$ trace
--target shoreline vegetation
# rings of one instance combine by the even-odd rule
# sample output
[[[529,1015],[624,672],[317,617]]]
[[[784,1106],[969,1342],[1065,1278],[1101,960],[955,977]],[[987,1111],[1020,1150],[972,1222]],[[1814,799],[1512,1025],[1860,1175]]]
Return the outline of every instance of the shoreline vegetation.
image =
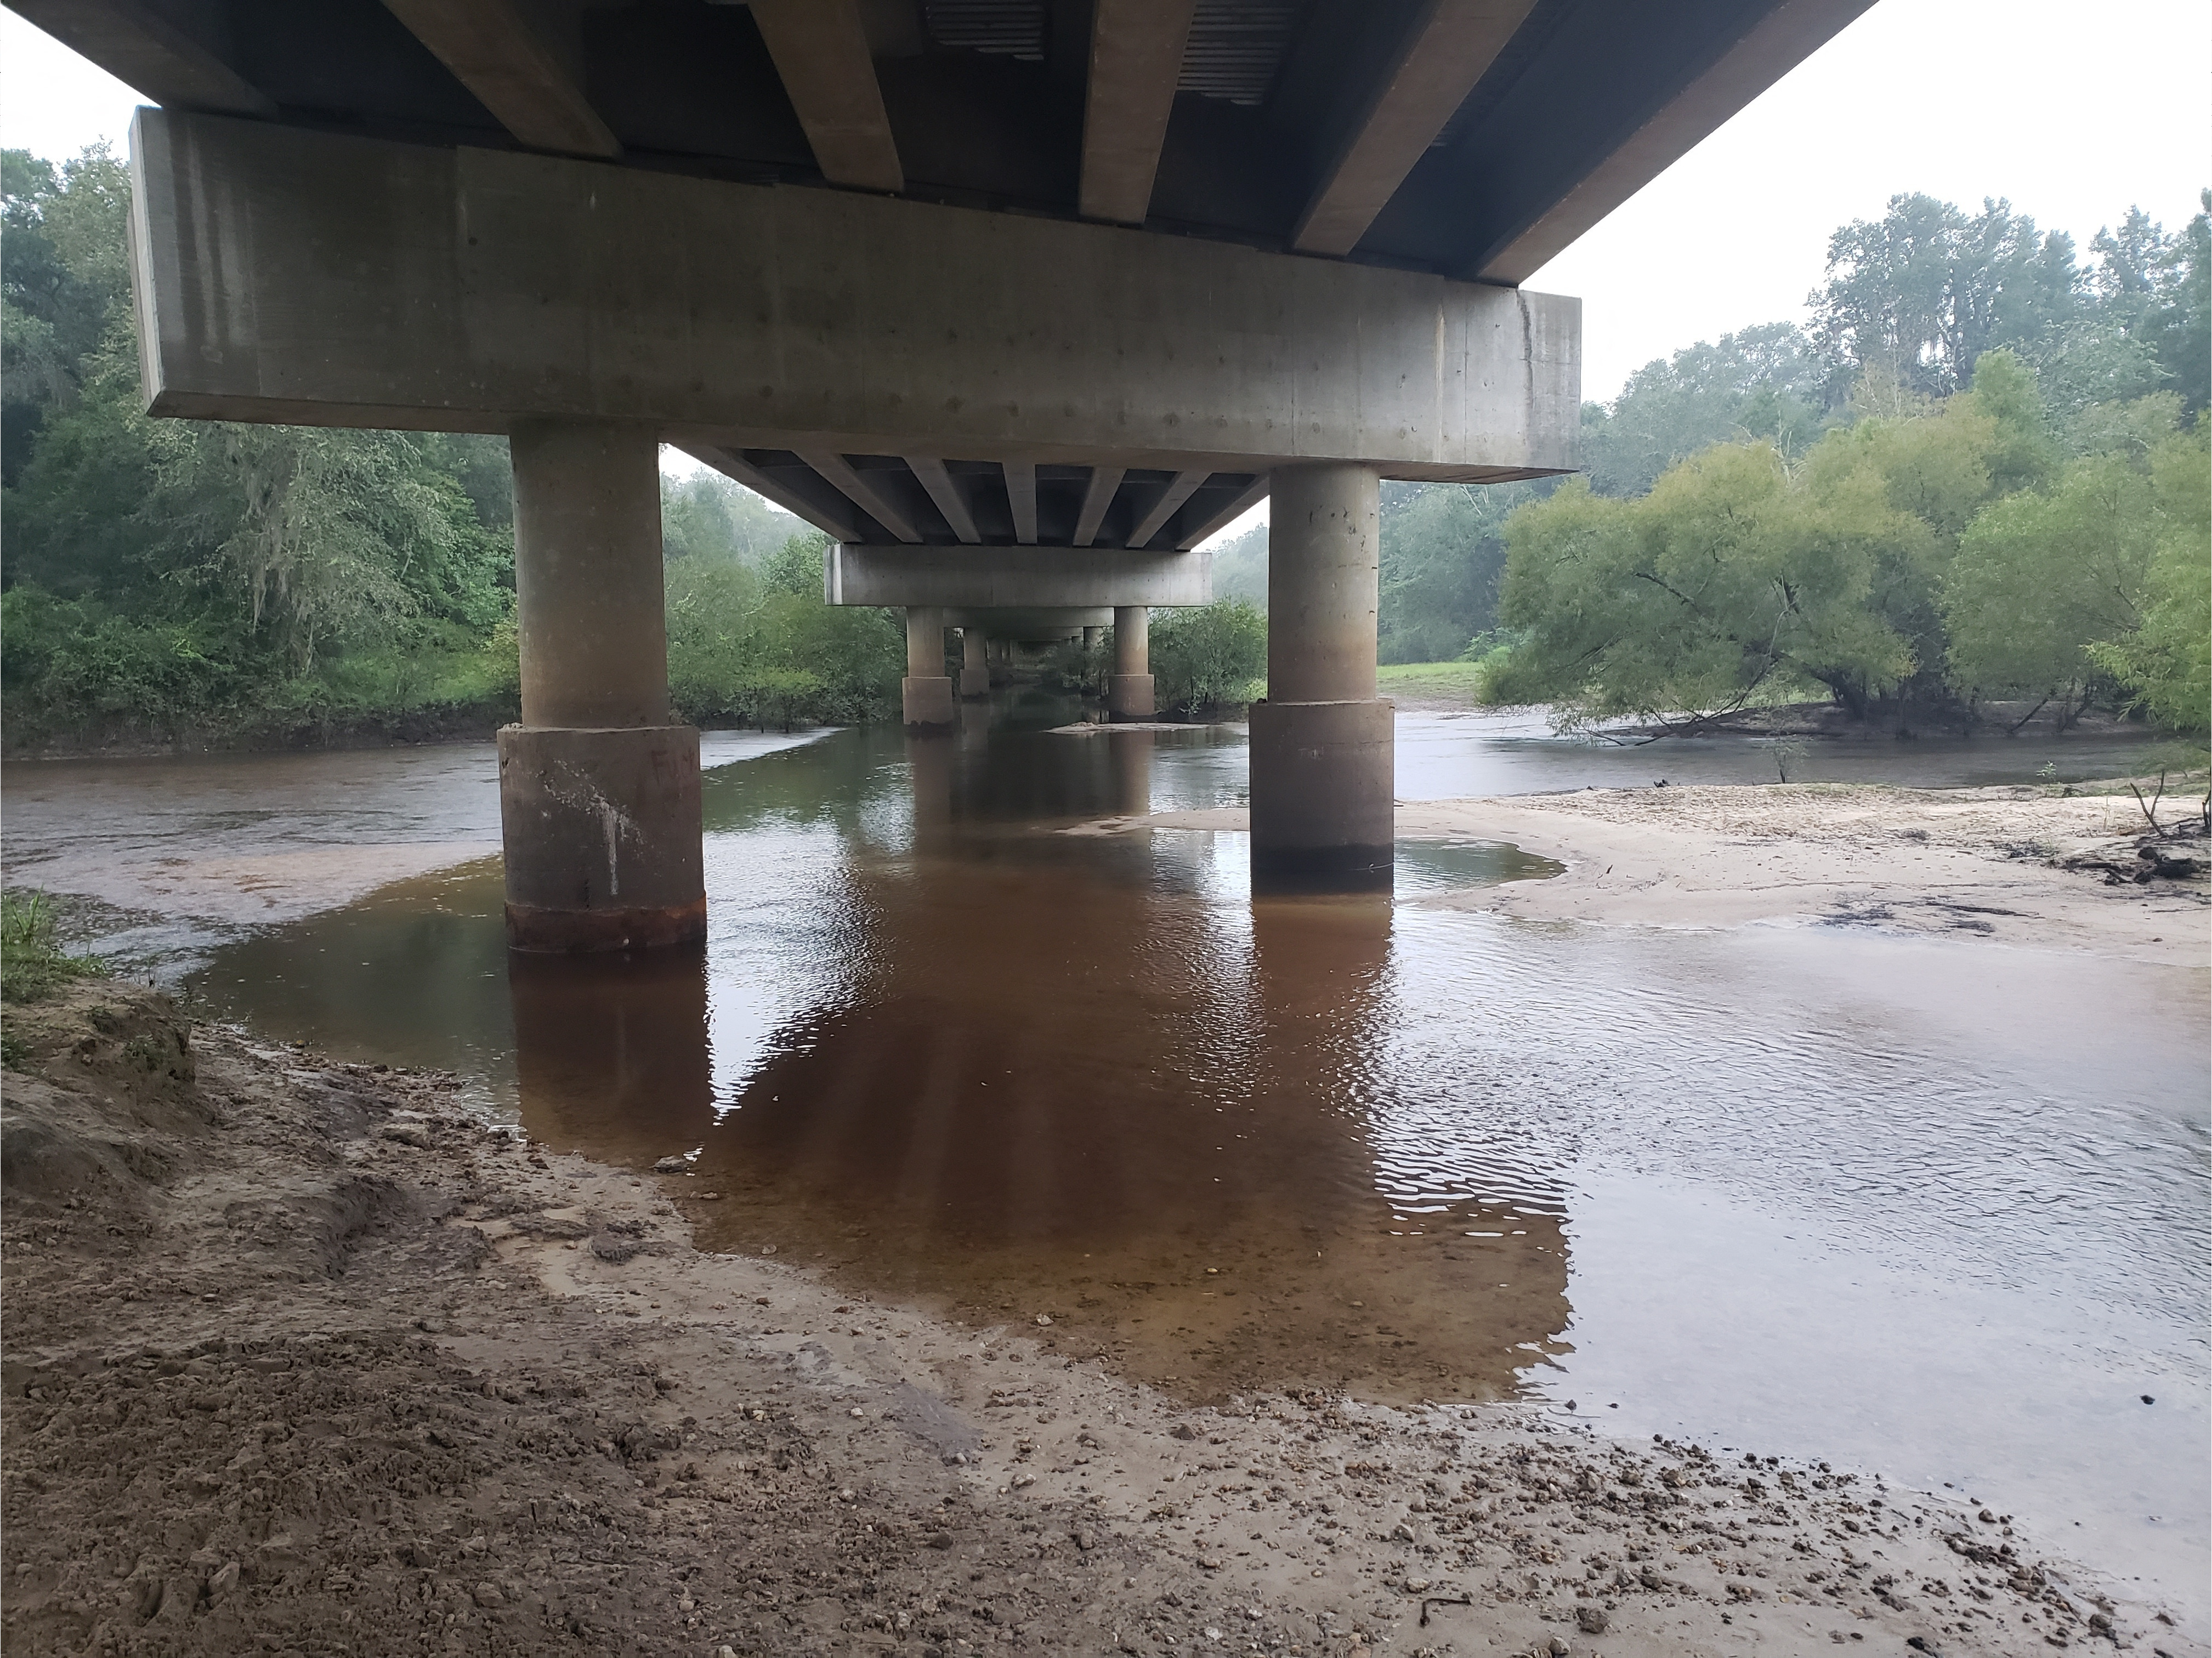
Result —
[[[2204,416],[2212,386],[2212,191],[2205,211],[2171,234],[2134,210],[2083,248],[1997,201],[1974,213],[1913,194],[1834,233],[1810,325],[1760,325],[1645,365],[1611,403],[1583,407],[1580,476],[1499,485],[1383,483],[1379,501],[1377,636],[1386,693],[1549,708],[1561,726],[1700,730],[1773,704],[1826,698],[1851,724],[1925,730],[2122,714],[2200,739],[2212,725],[2212,501]],[[0,153],[9,260],[0,282],[0,499],[9,556],[0,575],[0,671],[9,754],[343,746],[484,733],[517,711],[511,478],[500,439],[147,419],[141,404],[125,256],[128,169],[100,147],[64,162]],[[904,657],[897,616],[822,603],[819,534],[715,473],[663,479],[662,533],[672,714],[702,726],[785,727],[895,717]],[[1244,702],[1264,670],[1267,534],[1261,527],[1217,550],[1215,605],[1160,616],[1152,635],[1161,707],[1185,712]],[[1076,648],[1041,665],[1047,683],[1093,687],[1105,660]]]
[[[355,1063],[187,1022],[165,995],[138,986],[82,983],[15,1007],[1,1242],[13,1337],[1,1403],[10,1501],[40,1522],[15,1534],[4,1628],[27,1649],[224,1653],[268,1646],[730,1654],[1212,1649],[1306,1655],[1601,1652],[1628,1658],[1739,1644],[1999,1655],[2100,1639],[2203,1658],[2197,1617],[2070,1561],[2035,1521],[1816,1462],[1607,1435],[1600,1406],[1370,1401],[1293,1376],[1219,1397],[1187,1398],[1115,1375],[1109,1349],[1030,1307],[990,1315],[879,1299],[839,1284],[836,1264],[702,1252],[692,1235],[715,1199],[686,1175],[550,1153],[462,1106],[455,1077]]]

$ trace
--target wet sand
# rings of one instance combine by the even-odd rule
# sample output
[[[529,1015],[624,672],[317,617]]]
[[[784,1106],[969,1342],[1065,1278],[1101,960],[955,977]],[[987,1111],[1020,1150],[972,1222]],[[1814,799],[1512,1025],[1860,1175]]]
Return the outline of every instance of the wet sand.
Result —
[[[1063,1351],[1048,1312],[975,1328],[838,1288],[812,1263],[697,1250],[698,1181],[682,1172],[642,1175],[556,1155],[457,1107],[453,1078],[343,1065],[217,1029],[186,1035],[165,998],[97,984],[13,1017],[24,1054],[9,1080],[4,1266],[10,1327],[4,1392],[9,1645],[27,1652],[437,1651],[752,1654],[1049,1652],[1715,1654],[1866,1650],[2008,1655],[2100,1639],[2195,1658],[2200,1642],[2063,1561],[2014,1516],[1891,1487],[1863,1471],[1605,1436],[1577,1410],[1359,1403],[1328,1388],[1292,1388],[1196,1409]]]
[[[1781,785],[1586,790],[1570,793],[1401,803],[1396,824],[1401,840],[1501,840],[1562,863],[1565,874],[1419,900],[1440,907],[1486,909],[1524,919],[1701,928],[1793,920],[1987,938],[2000,943],[2118,954],[2139,961],[2202,967],[2212,934],[2207,878],[2109,884],[2100,863],[2138,869],[2139,841],[2148,828],[2132,796],[2030,786],[1913,790],[1866,785]],[[1241,808],[1103,820],[1087,829],[1242,831],[1248,819]],[[2174,841],[2173,855],[2204,861],[2208,843],[2201,837]],[[2185,823],[2197,802],[2168,800],[2160,821]]]

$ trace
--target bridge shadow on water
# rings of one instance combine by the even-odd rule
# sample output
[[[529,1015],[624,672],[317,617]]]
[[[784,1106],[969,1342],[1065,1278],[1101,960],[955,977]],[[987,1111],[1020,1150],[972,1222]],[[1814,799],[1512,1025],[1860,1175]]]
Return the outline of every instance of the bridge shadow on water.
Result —
[[[1501,1397],[1558,1342],[1569,1318],[1560,1203],[1541,1189],[1458,1191],[1413,1214],[1378,1181],[1376,1117],[1389,1106],[1394,963],[1391,896],[1252,896],[1242,835],[1131,829],[1146,811],[1219,803],[1225,743],[1217,732],[1062,732],[1005,714],[940,738],[853,731],[708,776],[708,872],[714,931],[706,947],[612,959],[508,955],[499,943],[495,865],[400,884],[360,904],[226,948],[198,985],[269,1028],[367,1057],[409,1059],[484,1074],[536,1141],[634,1167],[692,1153],[691,1174],[663,1180],[706,1245],[826,1265],[856,1290],[921,1299],[975,1323],[1014,1323],[1073,1355],[1109,1354],[1131,1374],[1204,1398],[1245,1387],[1348,1384],[1389,1397]],[[1501,847],[1409,848],[1403,878],[1414,886],[1510,878],[1549,867]]]
[[[1245,1387],[1345,1383],[1395,1397],[1501,1396],[1566,1325],[1566,1262],[1559,1217],[1470,1198],[1449,1213],[1407,1218],[1378,1190],[1371,1129],[1389,1023],[1392,909],[1389,896],[1255,899],[1236,890],[1242,838],[1092,832],[1097,821],[1146,812],[1159,744],[1154,732],[1012,732],[907,741],[910,830],[848,859],[836,929],[847,951],[835,991],[776,1023],[742,1076],[716,1086],[714,950],[631,963],[516,957],[510,965],[520,1113],[532,1136],[621,1163],[696,1153],[680,1190],[707,1245],[824,1262],[856,1287],[931,1301],[977,1323],[1013,1322],[1074,1355],[1104,1353],[1139,1376],[1204,1397]]]

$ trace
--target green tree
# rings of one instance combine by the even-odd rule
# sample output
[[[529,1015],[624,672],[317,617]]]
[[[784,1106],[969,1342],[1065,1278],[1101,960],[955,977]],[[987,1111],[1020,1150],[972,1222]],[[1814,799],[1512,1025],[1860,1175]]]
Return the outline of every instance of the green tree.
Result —
[[[2164,727],[2202,737],[2212,729],[2212,459],[2201,424],[2193,437],[2164,442],[2149,459],[2149,474],[2158,519],[2157,536],[2142,596],[2140,622],[2133,631],[2095,641],[2087,647],[2092,659],[2126,687],[2132,702]]]
[[[1855,221],[1831,236],[1826,284],[1811,296],[1816,338],[1843,380],[1874,367],[1917,394],[1941,398],[1968,386],[1983,352],[2009,345],[2034,358],[2081,317],[2088,295],[2072,240],[2063,233],[2039,234],[2033,218],[2012,212],[2008,203],[1991,198],[1975,216],[1923,194],[1894,196],[1880,221]]]
[[[1639,368],[1611,405],[1584,404],[1582,419],[1582,466],[1597,494],[1625,496],[1642,495],[1676,461],[1712,443],[1766,440],[1784,455],[1798,455],[1817,437],[1824,422],[1829,367],[1796,325],[1779,322],[1742,330],[1713,343],[1701,343]]]
[[[48,412],[71,408],[82,386],[84,363],[95,354],[112,323],[127,313],[129,295],[125,233],[128,214],[128,170],[100,143],[59,167],[21,150],[0,151],[0,234],[6,244],[5,264],[0,264],[0,482],[13,483]]]
[[[1549,493],[1554,484],[1547,482],[1486,485],[1384,483],[1380,530],[1379,659],[1386,663],[1440,661],[1456,659],[1474,636],[1489,630],[1495,623],[1498,580],[1505,560],[1502,525],[1515,507]]]
[[[1255,695],[1267,668],[1267,623],[1264,613],[1242,599],[1218,599],[1207,606],[1173,610],[1148,627],[1148,653],[1155,683],[1156,702],[1162,711],[1190,715],[1212,707],[1246,702]]]
[[[721,474],[702,469],[679,478],[663,477],[661,484],[664,552],[668,558],[721,558],[757,566],[780,550],[790,537],[805,530],[799,521]]]

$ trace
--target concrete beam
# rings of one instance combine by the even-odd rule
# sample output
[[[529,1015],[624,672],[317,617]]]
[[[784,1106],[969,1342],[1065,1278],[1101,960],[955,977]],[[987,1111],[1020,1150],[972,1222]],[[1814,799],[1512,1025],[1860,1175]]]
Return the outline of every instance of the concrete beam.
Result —
[[[166,111],[142,111],[133,128],[134,269],[149,410],[161,416],[410,429],[504,431],[518,416],[644,419],[685,446],[941,455],[1251,474],[1287,459],[1356,459],[1391,477],[1488,481],[1571,469],[1579,418],[1580,302],[1428,276],[1091,225],[818,190],[779,189],[505,151],[443,149]]]
[[[153,102],[177,109],[266,118],[276,113],[275,102],[250,83],[203,38],[179,27],[165,9],[138,0],[7,0],[9,8]]]
[[[533,149],[608,159],[621,155],[621,143],[588,102],[581,86],[514,0],[384,0],[386,7],[519,142]]]
[[[809,449],[797,452],[801,459],[903,543],[918,544],[923,537],[911,518],[876,483],[854,468],[842,454],[824,450]]]
[[[1034,544],[1037,542],[1036,471],[1034,462],[1008,461],[1002,464],[1002,471],[1017,541],[1023,544]]]
[[[1292,234],[1292,245],[1303,252],[1341,256],[1350,252],[1532,10],[1535,0],[1430,0],[1407,31],[1391,66],[1312,194]]]
[[[1146,553],[1125,550],[1097,550],[1078,561],[1063,548],[1006,547],[892,549],[835,544],[825,551],[825,598],[833,605],[951,607],[966,612],[994,609],[1086,609],[1119,605],[1200,605],[1212,602],[1211,555],[1194,552]]]
[[[1205,520],[1193,528],[1176,543],[1177,548],[1186,550],[1194,548],[1229,525],[1270,494],[1271,480],[1269,475],[1263,473],[1255,478],[1244,490]]]
[[[830,183],[895,193],[904,189],[903,173],[855,0],[751,0],[750,9],[823,174]]]
[[[1036,640],[1071,635],[1086,629],[1111,625],[1114,613],[1110,606],[1073,609],[946,608],[947,624],[972,629],[990,640]]]
[[[1096,0],[1093,14],[1079,195],[1079,210],[1085,217],[1134,225],[1146,220],[1197,0]]]
[[[702,443],[679,442],[672,446],[823,531],[838,542],[857,542],[862,538],[858,519],[849,513],[841,513],[794,490],[730,450]]]
[[[1522,225],[1475,251],[1464,273],[1480,281],[1508,284],[1523,282],[1869,9],[1874,0],[1785,0],[1763,15],[1689,86],[1644,121],[1624,142],[1608,147],[1594,167]]]
[[[907,456],[904,459],[945,517],[957,538],[963,544],[975,544],[981,540],[963,484],[950,473],[942,459],[922,456]]]
[[[1092,468],[1072,541],[1075,547],[1089,547],[1093,543],[1105,515],[1117,493],[1126,472],[1124,467],[1098,466]]]
[[[1206,471],[1184,471],[1177,474],[1137,522],[1129,537],[1127,544],[1133,549],[1145,549],[1169,519],[1211,476]]]

